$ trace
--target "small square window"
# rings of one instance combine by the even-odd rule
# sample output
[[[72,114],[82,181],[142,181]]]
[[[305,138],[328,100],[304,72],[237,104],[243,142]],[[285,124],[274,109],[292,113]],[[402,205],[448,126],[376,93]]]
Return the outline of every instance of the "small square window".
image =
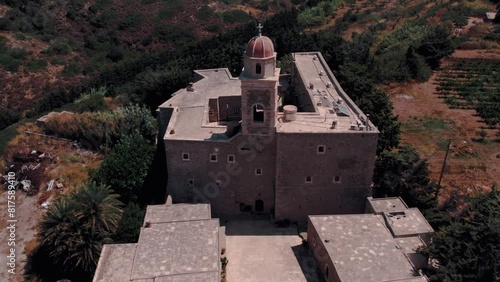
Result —
[[[189,161],[190,159],[189,153],[182,153],[182,160],[185,161]]]
[[[217,162],[218,161],[217,158],[217,154],[210,154],[210,162]]]
[[[318,145],[317,148],[317,153],[320,154],[325,154],[326,150],[326,146],[324,145]]]
[[[194,185],[194,179],[189,179],[188,182],[189,187],[193,187]]]
[[[306,176],[305,179],[305,183],[312,183],[312,176]]]
[[[260,168],[256,168],[255,171],[255,175],[262,175],[262,169]]]
[[[333,183],[340,183],[341,181],[341,177],[339,176],[335,176],[333,179]]]
[[[235,161],[235,156],[233,155],[228,155],[228,160],[227,158],[228,162],[229,163],[234,163]]]

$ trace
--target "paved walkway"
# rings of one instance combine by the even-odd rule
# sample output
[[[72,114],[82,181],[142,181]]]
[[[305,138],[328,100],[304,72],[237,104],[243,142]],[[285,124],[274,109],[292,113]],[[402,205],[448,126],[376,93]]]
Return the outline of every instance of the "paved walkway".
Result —
[[[253,282],[292,281],[305,281],[312,282],[320,281],[316,268],[316,263],[310,254],[308,249],[302,245],[302,240],[298,237],[297,228],[294,224],[289,227],[283,228],[274,227],[268,220],[237,220],[226,222],[226,254],[229,261],[227,268],[227,282],[242,282],[249,281]]]

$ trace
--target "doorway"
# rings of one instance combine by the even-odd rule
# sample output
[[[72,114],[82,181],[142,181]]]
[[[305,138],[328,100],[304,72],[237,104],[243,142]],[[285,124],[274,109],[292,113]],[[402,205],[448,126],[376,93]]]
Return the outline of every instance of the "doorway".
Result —
[[[264,204],[263,200],[259,199],[255,201],[255,211],[258,212],[263,212],[264,208]]]

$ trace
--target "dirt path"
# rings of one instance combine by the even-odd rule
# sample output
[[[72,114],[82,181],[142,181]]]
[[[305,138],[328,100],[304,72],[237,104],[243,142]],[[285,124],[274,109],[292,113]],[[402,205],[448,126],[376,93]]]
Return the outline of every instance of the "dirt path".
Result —
[[[387,86],[382,86],[390,95],[391,100],[394,106],[394,110],[402,124],[402,143],[414,146],[420,152],[423,157],[428,159],[432,180],[437,181],[442,167],[448,140],[452,140],[450,152],[442,183],[446,187],[443,197],[448,193],[470,193],[478,189],[486,189],[495,183],[500,185],[500,161],[497,157],[500,152],[500,144],[493,141],[482,143],[474,141],[478,139],[477,131],[486,126],[473,110],[451,109],[434,93],[437,85],[435,81],[436,72],[426,83],[394,83]],[[490,140],[494,139],[496,130],[486,129]],[[464,56],[464,52],[457,52],[456,57]],[[476,55],[483,52],[474,49]],[[472,56],[474,52],[466,52]]]
[[[37,203],[38,199],[38,196],[27,196],[18,189],[16,192],[16,203],[15,214],[17,219],[15,232],[16,238],[15,242],[16,256],[16,262],[15,275],[7,273],[7,257],[9,250],[12,247],[7,246],[7,239],[9,235],[8,230],[6,227],[7,213],[7,194],[4,190],[0,195],[0,207],[2,207],[0,218],[0,226],[2,227],[0,231],[0,239],[2,243],[0,254],[0,265],[2,265],[2,270],[0,273],[0,281],[24,281],[23,276],[23,270],[26,260],[25,247],[27,242],[28,242],[34,238],[36,234],[36,227],[44,211],[40,209]]]

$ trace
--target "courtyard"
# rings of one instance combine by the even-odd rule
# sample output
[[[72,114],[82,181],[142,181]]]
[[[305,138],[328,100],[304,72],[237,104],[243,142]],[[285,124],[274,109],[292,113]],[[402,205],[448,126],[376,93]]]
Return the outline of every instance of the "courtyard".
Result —
[[[291,224],[287,227],[277,227],[271,224],[269,220],[229,220],[220,222],[226,226],[226,255],[229,262],[227,266],[227,281],[250,281],[254,282],[283,281],[306,281],[310,282],[323,281],[322,276],[318,273],[317,266],[307,247],[302,244],[302,239],[298,236],[297,225]]]

